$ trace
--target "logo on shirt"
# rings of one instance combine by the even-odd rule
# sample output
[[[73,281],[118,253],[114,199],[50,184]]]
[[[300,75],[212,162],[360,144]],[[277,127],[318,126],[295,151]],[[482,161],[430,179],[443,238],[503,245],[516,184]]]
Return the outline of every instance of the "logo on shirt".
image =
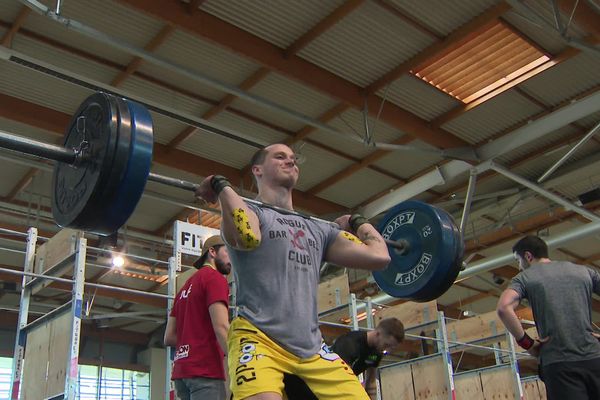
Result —
[[[183,344],[185,345],[180,345],[177,349],[177,351],[174,358],[174,361],[176,361],[183,358],[187,358],[189,354],[189,345],[187,344]]]
[[[302,244],[299,239],[304,237],[305,235],[304,231],[303,230],[299,230],[296,232],[294,232],[290,229],[288,229],[289,232],[292,238],[291,237],[291,242],[293,247],[301,250],[305,250],[304,246]]]
[[[182,290],[180,295],[180,299],[186,299],[189,295],[191,293],[192,285],[191,283],[187,290]]]

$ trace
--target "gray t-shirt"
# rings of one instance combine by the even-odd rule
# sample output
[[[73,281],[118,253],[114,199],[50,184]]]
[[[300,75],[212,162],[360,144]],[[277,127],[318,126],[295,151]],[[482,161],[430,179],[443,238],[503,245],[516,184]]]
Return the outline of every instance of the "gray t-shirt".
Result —
[[[340,230],[329,224],[293,215],[285,215],[266,207],[260,208],[249,203],[249,207],[258,215],[262,237],[260,247],[250,251],[237,250],[228,246],[230,256],[237,285],[236,302],[239,308],[239,315],[249,321],[285,349],[302,358],[306,358],[317,354],[320,348],[322,339],[318,324],[317,293],[320,266],[328,247],[336,238]]]
[[[520,295],[521,299],[528,299],[532,309],[538,333],[541,338],[549,336],[551,340],[542,346],[540,357],[542,366],[563,361],[578,361],[596,358],[600,358],[600,344],[597,339],[592,336],[591,309],[592,293],[600,294],[600,274],[590,268],[568,262],[554,262],[534,264],[513,278],[509,288],[514,290]]]

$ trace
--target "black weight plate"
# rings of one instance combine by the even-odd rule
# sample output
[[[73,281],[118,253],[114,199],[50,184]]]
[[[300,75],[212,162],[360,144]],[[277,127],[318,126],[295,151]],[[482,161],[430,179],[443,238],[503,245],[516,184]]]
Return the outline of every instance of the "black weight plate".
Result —
[[[373,272],[374,278],[383,291],[393,296],[418,301],[428,301],[439,297],[441,288],[446,287],[448,278],[451,274],[448,269],[453,269],[457,259],[457,251],[459,246],[456,242],[456,235],[453,222],[443,211],[424,203],[417,201],[407,201],[396,206],[387,213],[378,225],[378,229],[386,239],[395,240],[406,240],[409,244],[409,250],[405,253],[399,253],[392,247],[388,247],[391,258],[391,264],[385,270]]]
[[[446,223],[453,228],[456,258],[450,265],[448,269],[448,273],[445,278],[441,280],[440,285],[436,289],[437,296],[436,298],[444,294],[453,284],[460,272],[464,255],[464,243],[459,229],[451,215],[442,210],[438,210],[446,217]]]
[[[53,193],[52,206],[54,219],[59,226],[87,230],[89,222],[95,219],[95,213],[99,204],[101,205],[105,186],[110,175],[118,139],[119,119],[117,102],[111,96],[101,93],[96,93],[85,100],[71,119],[66,132],[64,146],[68,148],[81,148],[84,143],[83,155],[86,159],[79,164],[73,165],[57,162],[54,169],[53,180]]]
[[[113,200],[115,196],[119,191],[126,173],[130,155],[131,147],[133,144],[131,135],[132,123],[132,119],[128,105],[124,99],[107,94],[109,103],[115,103],[117,107],[118,120],[117,127],[117,141],[110,164],[106,164],[107,174],[106,180],[102,181],[94,195],[89,201],[94,212],[90,215],[86,215],[85,226],[79,229],[81,229],[101,235],[109,235],[117,230],[122,224],[116,225],[117,223],[110,217],[112,210],[116,207]]]

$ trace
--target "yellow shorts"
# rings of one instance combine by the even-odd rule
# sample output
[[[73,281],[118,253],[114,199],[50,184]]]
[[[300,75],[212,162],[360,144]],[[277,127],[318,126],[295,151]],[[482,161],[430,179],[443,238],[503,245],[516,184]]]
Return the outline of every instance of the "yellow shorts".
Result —
[[[234,400],[241,400],[253,395],[268,392],[274,392],[283,396],[283,373],[294,374],[302,378],[320,400],[370,400],[359,381],[350,368],[337,354],[329,352],[325,346],[314,356],[306,359],[302,359],[287,351],[270,339],[262,332],[245,319],[238,317],[232,321],[229,332],[228,341],[228,363],[231,392]]]

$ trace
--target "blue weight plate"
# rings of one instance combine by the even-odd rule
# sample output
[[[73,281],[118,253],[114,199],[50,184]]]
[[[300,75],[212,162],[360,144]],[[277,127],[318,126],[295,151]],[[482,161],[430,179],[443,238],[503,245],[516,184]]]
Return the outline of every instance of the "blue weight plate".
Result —
[[[95,233],[102,235],[108,235],[118,230],[129,219],[140,199],[146,184],[152,161],[153,139],[153,125],[150,113],[146,108],[132,101],[119,99],[120,104],[124,105],[127,111],[123,114],[130,117],[129,127],[123,126],[123,129],[130,129],[128,137],[130,141],[128,148],[129,152],[125,158],[126,162],[123,169],[119,169],[115,171],[119,178],[117,187],[113,193],[106,198],[106,202],[103,208],[104,214],[103,222],[95,229]]]
[[[456,234],[452,220],[445,212],[425,203],[417,201],[406,201],[392,208],[384,217],[378,225],[378,229],[386,239],[395,240],[405,239],[409,244],[409,250],[405,253],[399,253],[394,248],[389,247],[391,259],[390,265],[384,271],[375,271],[373,275],[375,280],[382,290],[393,296],[418,301],[428,301],[441,295],[440,291],[447,283],[447,279],[451,274],[448,270],[453,268],[457,258],[457,250],[459,246],[456,242]]]

